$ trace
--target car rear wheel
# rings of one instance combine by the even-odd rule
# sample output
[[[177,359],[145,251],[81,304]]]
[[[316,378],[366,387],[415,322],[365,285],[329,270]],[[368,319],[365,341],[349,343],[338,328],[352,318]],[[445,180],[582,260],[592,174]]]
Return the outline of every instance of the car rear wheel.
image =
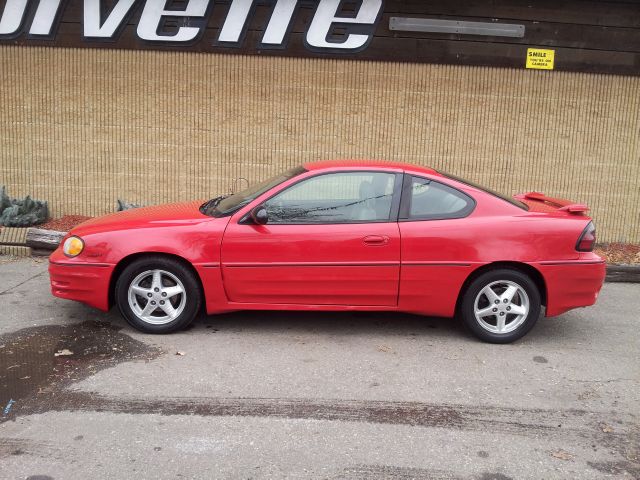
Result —
[[[174,259],[158,256],[149,256],[134,261],[124,269],[117,281],[115,294],[116,302],[121,313],[130,325],[139,330],[148,333],[170,333],[184,328],[194,320],[200,308],[202,296],[196,276],[187,266]]]
[[[461,315],[465,323],[476,336],[484,341],[494,343],[510,343],[524,336],[537,322],[541,309],[541,298],[537,286],[527,275],[517,270],[505,269],[496,269],[484,273],[474,279],[465,291],[461,306]]]

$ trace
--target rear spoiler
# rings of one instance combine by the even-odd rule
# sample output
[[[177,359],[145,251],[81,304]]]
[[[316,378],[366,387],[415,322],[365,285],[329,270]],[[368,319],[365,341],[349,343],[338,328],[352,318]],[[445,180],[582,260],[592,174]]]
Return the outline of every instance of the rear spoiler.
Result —
[[[588,211],[589,209],[588,205],[575,203],[569,200],[550,197],[548,197],[542,193],[538,192],[527,192],[529,193],[515,195],[515,198],[522,200],[533,200],[542,202],[561,211],[565,211],[572,214],[582,214]]]

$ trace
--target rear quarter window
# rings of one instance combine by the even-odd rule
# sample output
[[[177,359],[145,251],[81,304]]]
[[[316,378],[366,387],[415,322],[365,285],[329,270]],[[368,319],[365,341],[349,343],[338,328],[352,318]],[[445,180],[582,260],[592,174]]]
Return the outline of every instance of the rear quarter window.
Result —
[[[475,200],[465,193],[442,183],[422,177],[410,176],[409,180],[405,180],[400,218],[402,220],[429,220],[462,218],[468,216],[475,207]]]
[[[519,201],[514,198],[492,190],[473,182],[442,171],[437,172],[445,177],[464,184],[487,193],[491,195],[501,199],[507,202],[524,210],[529,210],[529,206],[524,203]]]

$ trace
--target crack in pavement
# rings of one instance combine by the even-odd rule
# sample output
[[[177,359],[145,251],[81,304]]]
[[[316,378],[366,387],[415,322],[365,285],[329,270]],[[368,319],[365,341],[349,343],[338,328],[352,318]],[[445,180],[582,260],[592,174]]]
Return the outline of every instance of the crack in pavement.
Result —
[[[40,272],[25,280],[0,292],[0,295],[4,295],[21,286],[38,277],[43,275],[47,273],[47,270]]]

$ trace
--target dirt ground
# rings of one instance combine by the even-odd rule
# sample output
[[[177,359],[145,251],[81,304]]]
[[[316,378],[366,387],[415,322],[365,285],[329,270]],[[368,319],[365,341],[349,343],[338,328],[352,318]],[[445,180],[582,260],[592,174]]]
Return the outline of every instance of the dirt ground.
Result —
[[[78,215],[66,215],[62,217],[55,219],[50,219],[45,223],[37,226],[37,228],[66,232],[67,232],[72,228],[83,222],[92,218],[93,217]]]
[[[640,264],[640,245],[617,243],[609,243],[607,244],[598,244],[594,250],[594,252],[604,258],[608,264]]]

